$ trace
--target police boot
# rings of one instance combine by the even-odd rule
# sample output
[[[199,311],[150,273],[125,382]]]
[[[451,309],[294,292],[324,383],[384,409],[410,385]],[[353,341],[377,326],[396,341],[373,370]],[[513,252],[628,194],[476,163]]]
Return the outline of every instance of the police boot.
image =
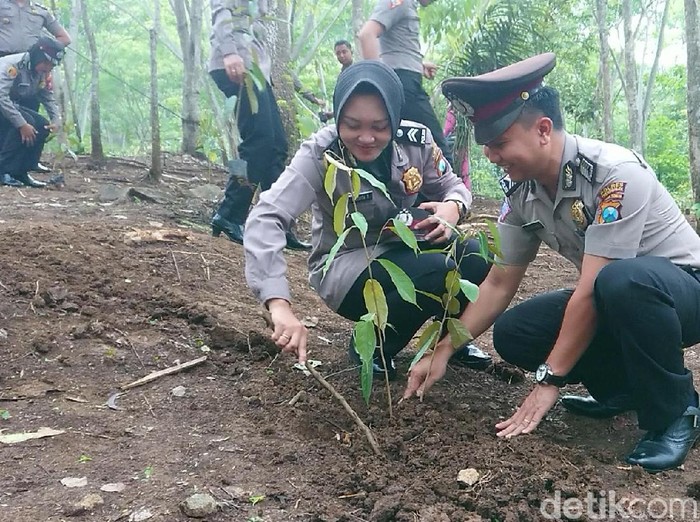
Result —
[[[620,394],[611,397],[603,401],[598,401],[590,396],[585,397],[573,395],[566,395],[561,398],[561,404],[565,409],[574,414],[594,418],[610,418],[634,409],[634,404],[630,395],[624,394]]]
[[[647,472],[654,473],[675,468],[683,464],[690,450],[700,436],[700,426],[698,422],[700,411],[697,407],[689,406],[684,413],[664,430],[648,432],[637,444],[633,451],[627,456],[626,460],[629,464],[641,466]]]
[[[51,168],[46,166],[39,162],[38,161],[36,165],[32,170],[32,171],[42,173],[47,173],[51,172]]]
[[[219,237],[223,233],[232,241],[238,244],[243,244],[244,229],[244,225],[227,220],[217,212],[213,217],[211,221],[212,231],[212,235],[215,237]]]
[[[470,342],[459,348],[451,358],[451,362],[476,370],[484,370],[492,364],[492,358],[476,346]]]
[[[24,186],[21,182],[13,178],[13,177],[6,173],[5,173],[0,176],[0,185],[3,185],[13,187],[20,187]]]
[[[37,188],[41,188],[46,187],[46,183],[36,180],[30,176],[26,171],[21,173],[12,173],[11,176],[25,185],[30,187]]]

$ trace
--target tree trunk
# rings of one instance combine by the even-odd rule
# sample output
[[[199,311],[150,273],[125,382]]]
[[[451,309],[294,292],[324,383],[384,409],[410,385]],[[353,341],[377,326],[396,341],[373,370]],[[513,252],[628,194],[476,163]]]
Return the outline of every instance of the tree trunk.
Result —
[[[695,205],[696,225],[696,232],[700,233],[700,184],[700,68],[693,66],[687,68],[687,110],[689,145],[689,157],[691,181]],[[697,65],[700,61],[700,30],[698,14],[698,0],[684,0],[686,44],[687,48],[687,63]]]
[[[100,124],[99,85],[99,58],[96,44],[94,34],[92,30],[85,0],[80,0],[81,12],[81,17],[86,38],[87,38],[92,62],[91,67],[90,111],[91,113],[91,155],[92,159],[98,162],[104,161],[104,153],[102,144]]]
[[[363,0],[352,0],[352,31],[355,49],[358,50],[360,49],[360,43],[358,38],[358,34],[364,22]]]
[[[624,79],[623,84],[628,111],[629,140],[629,144],[632,149],[641,152],[643,147],[642,140],[642,134],[640,126],[641,119],[641,106],[639,102],[639,86],[635,55],[635,37],[633,26],[632,0],[623,0],[622,4],[622,8],[624,39]]]
[[[200,92],[201,61],[202,13],[203,9],[202,0],[193,0],[188,4],[183,0],[172,0],[171,4],[175,13],[177,24],[177,30],[183,57],[184,73],[182,88],[182,136],[181,151],[187,154],[194,155],[197,148],[197,139],[200,126],[199,98]]]
[[[603,110],[600,116],[603,130],[603,141],[610,142],[614,141],[613,129],[612,112],[611,78],[610,55],[610,50],[608,38],[607,13],[607,0],[596,0],[596,6],[595,15],[597,20],[597,24],[599,40],[599,51],[600,55],[599,64],[599,87]]]
[[[296,149],[300,141],[299,132],[296,123],[296,113],[294,101],[295,93],[291,74],[290,57],[290,37],[289,33],[287,0],[275,0],[271,23],[266,23],[267,32],[266,43],[272,59],[272,77],[275,88],[275,95],[278,101],[282,121],[291,151]]]
[[[150,166],[148,177],[151,182],[158,183],[161,181],[162,173],[161,150],[160,129],[158,102],[158,77],[157,56],[158,34],[160,30],[160,9],[159,0],[154,0],[154,7],[153,26],[150,30],[150,73],[151,71],[150,86],[151,90],[150,103],[151,135],[151,168]]]

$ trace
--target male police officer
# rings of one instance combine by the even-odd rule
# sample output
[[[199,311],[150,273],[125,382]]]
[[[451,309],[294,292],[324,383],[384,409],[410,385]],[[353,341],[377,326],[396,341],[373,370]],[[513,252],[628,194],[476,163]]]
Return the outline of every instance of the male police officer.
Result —
[[[347,69],[351,65],[353,64],[353,53],[352,46],[350,42],[346,40],[337,40],[334,45],[334,53],[338,62],[341,64],[341,72]]]
[[[509,437],[532,432],[559,398],[559,388],[570,382],[582,382],[593,397],[567,397],[562,401],[569,410],[588,416],[611,416],[628,409],[636,410],[640,427],[648,431],[626,459],[652,473],[680,466],[700,434],[698,400],[690,372],[684,367],[682,347],[700,342],[700,239],[642,157],[622,147],[565,133],[556,90],[542,85],[543,77],[554,68],[555,56],[549,52],[481,76],[444,80],[443,91],[456,107],[467,111],[474,125],[476,142],[484,146],[484,154],[511,178],[499,222],[503,268],[494,267],[480,287],[480,298],[462,314],[462,321],[475,337],[494,324],[494,347],[505,360],[535,372],[537,384],[513,416],[496,425],[498,437]],[[505,312],[542,241],[575,264],[581,273],[575,288],[539,295]],[[437,350],[429,376],[430,358],[419,361],[410,377],[405,396],[423,392],[444,374],[451,349],[445,342]]]
[[[0,132],[3,136],[0,146],[0,167],[2,171],[4,184],[13,185],[22,184],[33,187],[42,187],[46,184],[33,179],[28,173],[37,163],[48,135],[57,128],[60,122],[60,114],[52,92],[47,85],[46,80],[54,66],[58,64],[63,56],[64,45],[49,37],[40,37],[26,53],[9,55],[0,59]],[[37,96],[46,109],[51,121],[50,123],[37,112],[26,107],[23,103],[24,99]]]
[[[452,152],[446,141],[440,124],[430,103],[429,98],[422,85],[422,77],[434,79],[438,66],[429,62],[424,62],[420,47],[420,29],[417,4],[425,7],[435,0],[377,0],[373,12],[358,34],[363,59],[380,59],[395,70],[403,85],[406,103],[401,118],[421,123],[429,128],[435,141],[446,159],[452,164]]]
[[[261,36],[264,32],[261,17],[268,12],[268,0],[211,0],[212,26],[209,72],[216,85],[228,97],[237,96],[237,123],[241,138],[239,149],[240,157],[247,163],[247,179],[243,180],[232,172],[225,190],[225,196],[211,222],[213,235],[218,236],[223,232],[232,241],[242,244],[244,235],[244,225],[256,187],[260,185],[261,190],[267,190],[283,171],[286,163],[288,144],[281,120],[278,106],[270,84],[271,60],[264,46]],[[267,80],[263,90],[253,87],[257,110],[253,110],[248,90],[244,85],[244,78],[255,64]],[[287,233],[287,248],[303,250],[310,250],[310,245],[300,242],[291,231]]]

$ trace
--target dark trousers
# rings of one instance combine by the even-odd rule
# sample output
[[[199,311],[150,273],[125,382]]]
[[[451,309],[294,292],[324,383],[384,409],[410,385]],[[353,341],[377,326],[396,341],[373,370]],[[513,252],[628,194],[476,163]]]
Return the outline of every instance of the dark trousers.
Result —
[[[454,167],[451,148],[448,145],[442,130],[442,126],[438,120],[427,94],[422,86],[422,74],[412,71],[401,69],[394,69],[404,87],[405,103],[402,111],[401,118],[417,122],[422,124],[429,128],[437,145],[438,145],[447,161]]]
[[[288,150],[287,138],[283,128],[278,106],[270,84],[262,91],[254,88],[257,101],[257,112],[253,113],[247,89],[231,81],[223,70],[213,70],[210,74],[217,86],[227,97],[237,96],[236,109],[238,116],[237,124],[241,139],[238,149],[240,158],[247,163],[247,181],[235,175],[231,175],[228,179],[224,198],[218,210],[219,214],[227,220],[240,224],[245,222],[255,190],[259,184],[262,191],[269,189],[285,168]]]
[[[19,129],[15,128],[6,118],[0,116],[0,167],[3,173],[7,173],[11,175],[25,174],[37,165],[49,132],[46,128],[49,124],[48,120],[35,111],[19,106],[18,109],[26,121],[35,128],[37,132],[34,143],[26,146],[22,141]]]
[[[372,263],[372,275],[381,285],[385,293],[388,306],[388,321],[391,326],[386,329],[384,352],[386,356],[392,357],[407,345],[421,326],[432,316],[443,316],[443,306],[430,297],[417,293],[416,298],[418,307],[404,300],[399,294],[388,273],[379,263]],[[379,256],[380,258],[390,260],[401,268],[414,283],[416,290],[430,293],[441,297],[446,291],[445,280],[446,274],[457,266],[455,260],[440,252],[416,254],[402,245]],[[477,285],[481,283],[489,272],[490,264],[479,255],[478,241],[472,240],[458,245],[456,259],[459,263],[459,269],[462,279],[466,279]],[[368,268],[356,280],[338,310],[341,316],[356,322],[367,312],[363,297],[363,288],[369,277]],[[467,301],[461,291],[457,298],[460,302],[460,311],[467,307]]]
[[[672,264],[668,259],[650,256],[614,261],[601,269],[594,286],[595,305],[598,315],[598,325],[594,340],[569,374],[571,382],[582,382],[594,398],[602,400],[620,393],[629,393],[635,402],[640,428],[647,430],[664,429],[684,412],[687,406],[694,404],[696,399],[691,372],[684,367],[683,348],[700,342],[700,273],[682,269]],[[535,297],[503,313],[495,323],[493,335],[494,347],[505,360],[532,372],[547,358],[558,336],[567,303],[572,294],[572,290],[560,290]]]

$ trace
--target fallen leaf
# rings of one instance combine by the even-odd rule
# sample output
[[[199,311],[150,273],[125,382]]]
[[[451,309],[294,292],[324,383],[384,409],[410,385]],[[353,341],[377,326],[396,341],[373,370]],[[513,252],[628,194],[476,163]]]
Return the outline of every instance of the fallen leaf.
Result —
[[[299,363],[295,363],[292,367],[301,371],[307,376],[311,375],[311,374],[304,364]],[[322,363],[322,362],[317,360],[313,360],[309,359],[311,360],[307,360],[308,364],[313,368],[315,368],[323,364]]]
[[[118,493],[123,491],[126,487],[127,486],[123,483],[119,482],[120,483],[111,483],[103,485],[100,489],[101,491],[110,492],[116,492]]]
[[[38,431],[34,432],[17,433],[4,435],[0,435],[0,442],[7,444],[12,444],[29,440],[53,436],[65,433],[63,430],[56,430],[46,427],[41,427]]]
[[[87,478],[85,477],[75,478],[77,477],[67,477],[60,480],[61,484],[68,488],[83,487],[87,485]]]
[[[142,522],[151,518],[155,515],[147,508],[142,508],[141,510],[137,511],[131,513],[128,520],[130,522]]]
[[[318,325],[319,321],[318,317],[313,316],[311,317],[306,317],[304,318],[300,321],[305,327],[310,328],[314,328]]]
[[[125,393],[119,392],[118,392],[111,394],[106,403],[109,408],[113,410],[119,410],[122,408],[120,408],[116,405],[116,401],[120,396],[124,394]]]

